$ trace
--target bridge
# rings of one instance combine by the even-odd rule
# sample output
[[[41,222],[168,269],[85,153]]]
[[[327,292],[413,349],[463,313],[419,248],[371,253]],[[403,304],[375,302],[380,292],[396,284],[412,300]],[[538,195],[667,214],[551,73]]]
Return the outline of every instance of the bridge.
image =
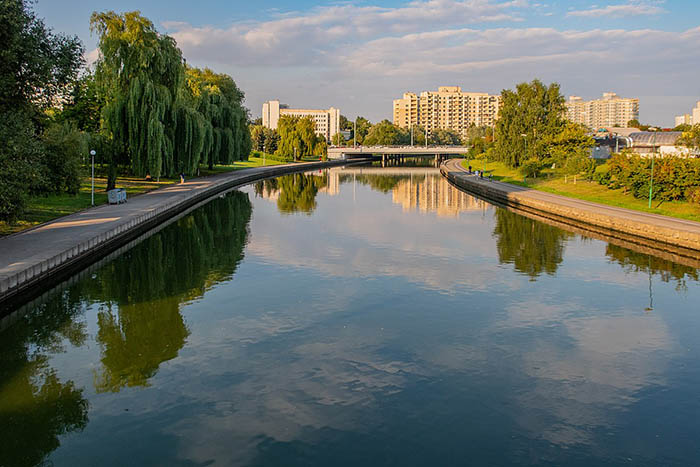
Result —
[[[469,148],[461,146],[359,146],[355,147],[332,147],[328,148],[328,159],[350,159],[360,157],[372,156],[381,157],[382,165],[388,165],[393,163],[402,161],[405,157],[434,157],[437,163],[446,158],[453,155],[463,155],[467,153]]]

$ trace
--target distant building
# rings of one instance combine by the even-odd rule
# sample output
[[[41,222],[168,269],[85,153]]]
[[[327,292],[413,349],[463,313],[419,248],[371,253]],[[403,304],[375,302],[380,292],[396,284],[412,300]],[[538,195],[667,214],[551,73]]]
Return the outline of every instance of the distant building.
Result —
[[[582,124],[592,129],[596,129],[604,127],[626,127],[629,120],[638,120],[639,116],[639,100],[636,98],[622,98],[611,92],[603,93],[602,99],[584,101],[580,96],[570,96],[566,104],[567,108],[567,119],[576,123]]]
[[[629,135],[628,140],[628,146],[633,152],[643,156],[649,156],[652,154],[663,156],[689,156],[692,154],[690,149],[680,146],[676,146],[678,140],[681,136],[683,132],[674,131],[652,132],[648,131],[644,132],[640,131]]]
[[[693,116],[690,114],[683,114],[685,115],[677,116],[675,118],[675,126],[686,125],[684,124],[691,125],[693,124]]]
[[[686,114],[679,116],[675,116],[675,127],[680,125],[685,124],[691,125],[700,124],[700,101],[697,101],[696,107],[692,110],[690,114]]]
[[[429,132],[439,129],[448,129],[459,133],[464,136],[470,125],[483,126],[493,126],[498,116],[501,103],[501,96],[474,92],[463,92],[459,86],[440,86],[437,91],[422,91],[419,97],[416,93],[405,93],[402,98],[393,101],[393,123],[400,127],[408,129],[415,125],[420,125]]]
[[[340,121],[340,113],[339,109],[332,107],[327,110],[319,109],[290,109],[286,104],[280,104],[280,100],[273,100],[263,103],[262,110],[262,122],[263,126],[273,129],[277,129],[280,117],[286,115],[305,117],[311,117],[314,123],[316,134],[323,137],[329,142],[333,136],[340,131],[339,127]]]

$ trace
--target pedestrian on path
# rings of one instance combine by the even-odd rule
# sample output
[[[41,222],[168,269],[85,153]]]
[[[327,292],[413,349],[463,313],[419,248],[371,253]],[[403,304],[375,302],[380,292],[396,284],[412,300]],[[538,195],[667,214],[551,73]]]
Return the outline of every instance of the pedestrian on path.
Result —
[[[181,172],[180,175],[180,182],[181,184],[185,182],[185,176],[183,172]]]

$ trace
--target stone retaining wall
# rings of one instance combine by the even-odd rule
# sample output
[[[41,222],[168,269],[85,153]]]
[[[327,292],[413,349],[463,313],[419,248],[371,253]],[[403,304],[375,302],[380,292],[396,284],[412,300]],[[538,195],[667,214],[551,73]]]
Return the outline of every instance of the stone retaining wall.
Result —
[[[326,161],[265,167],[258,169],[253,169],[246,175],[247,170],[230,173],[230,177],[224,177],[205,189],[190,193],[184,193],[167,202],[163,202],[150,211],[121,223],[109,230],[74,246],[52,257],[30,265],[23,269],[0,277],[0,315],[7,313],[11,307],[37,294],[30,289],[54,284],[104,256],[137,236],[183,211],[222,192],[263,179],[298,172],[343,165],[347,165],[348,161]],[[353,164],[365,161],[353,160]]]
[[[471,176],[443,165],[440,171],[448,180],[461,189],[504,205],[558,221],[585,227],[591,230],[627,240],[633,239],[643,245],[647,239],[654,241],[657,245],[675,253],[682,251],[685,256],[699,257],[700,253],[700,223],[598,204],[543,192]]]

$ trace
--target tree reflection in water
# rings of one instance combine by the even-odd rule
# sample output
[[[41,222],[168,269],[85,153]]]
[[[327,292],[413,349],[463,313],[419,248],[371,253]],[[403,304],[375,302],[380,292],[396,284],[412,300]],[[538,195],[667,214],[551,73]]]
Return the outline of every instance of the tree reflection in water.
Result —
[[[316,175],[300,173],[282,176],[276,179],[267,180],[256,183],[254,187],[256,195],[266,197],[276,197],[279,211],[285,213],[301,212],[310,214],[316,209],[316,197],[319,189],[326,187],[328,183],[328,174],[324,171],[321,175]]]
[[[698,270],[694,268],[665,259],[660,258],[643,253],[633,251],[627,248],[611,244],[606,245],[606,256],[623,267],[627,272],[646,272],[653,275],[658,275],[663,282],[667,282],[676,281],[676,290],[683,290],[687,289],[686,280],[690,279],[697,282],[699,278]]]
[[[95,386],[98,392],[116,392],[126,386],[146,386],[150,378],[156,374],[161,363],[175,358],[190,334],[180,312],[180,304],[200,297],[213,285],[231,278],[241,260],[248,235],[248,226],[252,209],[247,193],[233,192],[227,196],[214,200],[123,254],[102,269],[93,284],[92,299],[103,303],[98,315],[98,331],[97,340],[102,350],[102,368],[95,374]]]
[[[38,307],[31,313],[24,316],[3,333],[0,339],[0,425],[3,429],[0,445],[0,466],[31,466],[41,464],[47,456],[60,445],[59,436],[86,427],[88,420],[88,401],[84,398],[82,389],[78,389],[72,381],[62,382],[49,363],[50,355],[63,352],[65,340],[74,346],[82,346],[87,338],[84,322],[78,320],[82,313],[81,298],[78,290],[71,288]]]
[[[528,275],[533,280],[544,272],[550,275],[554,275],[563,259],[565,241],[574,235],[556,227],[525,217],[505,209],[500,208],[495,211],[496,225],[492,234],[496,237],[497,249],[500,263],[514,264],[514,269]]]

